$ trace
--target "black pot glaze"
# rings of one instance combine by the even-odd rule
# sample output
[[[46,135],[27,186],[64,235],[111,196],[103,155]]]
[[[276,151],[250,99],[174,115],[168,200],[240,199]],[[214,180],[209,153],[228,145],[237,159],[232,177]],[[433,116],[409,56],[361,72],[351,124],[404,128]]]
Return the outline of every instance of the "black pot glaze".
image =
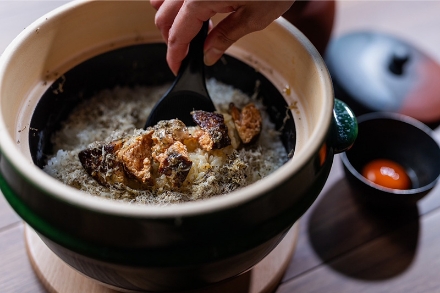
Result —
[[[325,161],[317,153],[294,178],[261,197],[242,205],[215,212],[178,218],[134,218],[102,213],[73,206],[47,194],[28,184],[25,178],[18,177],[6,160],[2,160],[2,172],[12,191],[10,201],[23,218],[41,235],[50,248],[69,264],[89,276],[109,285],[130,290],[178,290],[204,286],[236,275],[255,265],[279,243],[292,224],[303,214],[316,198],[325,182],[333,160],[333,150],[329,146],[326,150]],[[54,88],[60,80],[64,82],[62,93],[54,94],[53,87],[47,91],[37,106],[31,124],[34,131],[30,133],[29,142],[33,161],[42,168],[46,161],[44,154],[51,152],[50,135],[76,104],[103,89],[118,86],[150,85],[164,83],[174,78],[164,61],[166,47],[162,44],[133,46],[113,51],[96,57],[75,67],[54,83]],[[260,81],[260,96],[268,106],[268,112],[279,129],[287,106],[282,96],[265,77],[237,59],[225,56],[223,61],[212,67],[207,67],[207,76],[213,76],[223,82],[234,86],[249,94],[254,92],[256,80]],[[295,128],[291,118],[283,130],[282,139],[287,151],[293,151],[295,144]],[[279,190],[293,190],[288,195]],[[135,272],[128,277],[123,271]],[[27,211],[20,213],[20,208],[25,206]]]

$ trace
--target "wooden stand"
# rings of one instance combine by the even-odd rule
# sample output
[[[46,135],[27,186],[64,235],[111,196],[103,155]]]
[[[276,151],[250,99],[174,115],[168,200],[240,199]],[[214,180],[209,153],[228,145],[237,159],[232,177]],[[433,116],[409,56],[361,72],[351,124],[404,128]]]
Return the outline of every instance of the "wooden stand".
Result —
[[[25,241],[28,255],[32,266],[36,274],[49,292],[60,293],[78,293],[82,292],[95,293],[114,293],[118,291],[107,287],[94,280],[87,277],[72,268],[64,262],[49,249],[33,229],[25,224]],[[198,290],[190,293],[219,293],[223,292],[234,293],[268,293],[274,291],[281,280],[284,273],[290,261],[296,246],[298,235],[298,223],[296,223],[276,248],[265,258],[251,270],[237,277],[213,286],[208,289]]]

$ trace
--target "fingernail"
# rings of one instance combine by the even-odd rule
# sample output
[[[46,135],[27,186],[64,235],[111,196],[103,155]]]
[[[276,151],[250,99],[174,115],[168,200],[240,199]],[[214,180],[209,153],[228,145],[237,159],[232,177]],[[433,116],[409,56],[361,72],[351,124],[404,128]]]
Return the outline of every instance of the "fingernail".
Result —
[[[223,52],[215,48],[211,48],[205,52],[204,57],[204,63],[208,66],[210,66],[214,64],[220,59],[223,54]]]

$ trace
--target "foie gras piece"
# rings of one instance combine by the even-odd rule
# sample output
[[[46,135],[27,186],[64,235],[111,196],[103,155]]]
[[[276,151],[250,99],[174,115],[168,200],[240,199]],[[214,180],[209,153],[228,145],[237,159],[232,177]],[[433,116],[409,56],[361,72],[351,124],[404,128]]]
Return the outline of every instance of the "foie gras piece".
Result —
[[[252,102],[248,104],[241,109],[237,108],[233,103],[230,103],[229,108],[230,113],[234,122],[236,129],[244,145],[245,144],[249,144],[255,142],[258,138],[261,132],[262,126],[262,119],[260,111],[259,111]]]
[[[159,166],[158,172],[167,176],[171,181],[174,187],[178,188],[182,185],[186,178],[192,166],[192,162],[189,158],[189,156],[185,145],[178,141],[176,141],[166,150],[164,158]]]
[[[186,126],[181,120],[175,119],[165,120],[159,121],[155,126],[148,128],[154,130],[152,137],[153,141],[152,152],[152,156],[157,162],[161,163],[165,158],[167,149],[177,141],[181,142],[190,137],[190,135]]]
[[[189,158],[187,148],[182,142],[191,138],[191,137],[185,124],[181,121],[177,119],[172,119],[168,120],[159,121],[154,127],[152,155],[155,160],[159,163],[158,173],[167,176],[174,188],[179,188],[185,180],[192,166],[192,162]]]
[[[122,163],[125,171],[128,176],[135,179],[139,182],[143,184],[147,183],[151,183],[152,159],[152,151],[153,141],[152,137],[153,133],[153,130],[147,130],[144,134],[133,136],[124,141],[123,145],[120,149],[116,150],[116,154],[118,161]]]
[[[145,189],[154,185],[154,174],[163,174],[168,177],[173,187],[180,187],[186,179],[192,165],[185,145],[180,140],[186,139],[190,136],[186,127],[180,120],[174,119],[160,122],[155,126],[151,127],[139,134],[107,143],[97,142],[79,153],[79,159],[86,171],[96,180],[102,185],[106,186],[113,185],[120,183],[132,188],[139,189]],[[153,170],[155,165],[157,170],[157,165],[159,166],[157,171]]]
[[[197,133],[199,143],[201,147],[205,150],[209,151],[215,149],[220,149],[225,147],[231,145],[231,141],[228,133],[228,129],[224,121],[224,118],[222,114],[221,114],[199,110],[190,112],[195,123],[201,128],[202,132]]]
[[[150,182],[148,179],[143,182],[137,178],[135,174],[130,173],[129,168],[126,167],[123,162],[118,156],[118,152],[123,146],[125,140],[121,139],[109,143],[97,142],[94,143],[86,149],[81,151],[78,155],[80,161],[87,173],[99,183],[104,186],[112,186],[120,184],[137,189],[143,189],[147,187]]]

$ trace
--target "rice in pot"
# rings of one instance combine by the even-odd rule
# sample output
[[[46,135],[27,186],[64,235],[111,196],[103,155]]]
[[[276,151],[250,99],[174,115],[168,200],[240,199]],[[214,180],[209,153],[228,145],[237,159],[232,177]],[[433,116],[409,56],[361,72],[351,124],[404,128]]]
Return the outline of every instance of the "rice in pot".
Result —
[[[223,84],[211,78],[207,83],[207,88],[219,112],[223,114],[231,142],[230,146],[217,150],[206,151],[200,148],[196,148],[187,152],[193,164],[184,182],[178,189],[170,187],[166,176],[161,176],[156,179],[154,187],[147,189],[137,189],[126,186],[102,186],[86,172],[78,158],[78,154],[92,143],[98,141],[110,142],[126,136],[142,133],[142,128],[153,106],[169,87],[169,84],[155,87],[116,88],[103,91],[75,108],[69,117],[62,125],[60,130],[53,134],[52,141],[55,152],[43,169],[46,173],[68,185],[93,195],[115,200],[141,204],[164,205],[204,199],[230,192],[239,188],[244,187],[268,175],[287,161],[287,153],[273,124],[264,110],[263,103],[254,96],[250,97],[228,85]],[[249,146],[242,147],[231,116],[228,112],[230,103],[242,107],[251,102],[260,110],[262,118],[262,129],[257,141]]]

